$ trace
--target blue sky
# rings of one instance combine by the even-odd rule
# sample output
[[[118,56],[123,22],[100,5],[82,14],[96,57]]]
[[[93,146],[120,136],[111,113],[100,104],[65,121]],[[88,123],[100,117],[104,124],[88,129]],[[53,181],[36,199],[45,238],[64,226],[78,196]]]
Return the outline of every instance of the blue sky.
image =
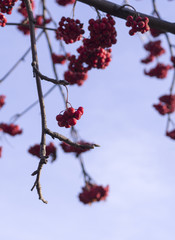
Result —
[[[112,49],[112,61],[106,70],[93,70],[89,73],[89,77],[82,87],[70,86],[69,91],[69,100],[74,107],[84,106],[85,112],[77,127],[82,138],[88,141],[98,143],[101,147],[84,154],[85,166],[97,183],[105,186],[110,184],[110,193],[106,201],[86,206],[79,202],[78,195],[84,183],[79,164],[72,154],[64,154],[59,147],[58,152],[58,160],[53,164],[48,163],[43,169],[41,180],[43,195],[48,201],[47,206],[38,200],[36,190],[30,191],[35,178],[30,176],[37,166],[39,160],[27,154],[27,149],[32,145],[40,141],[40,120],[39,107],[38,105],[16,122],[24,129],[24,135],[13,137],[1,135],[1,145],[3,145],[3,156],[0,162],[1,190],[1,203],[0,207],[1,217],[0,238],[4,240],[37,240],[60,239],[109,240],[156,240],[174,240],[175,231],[174,224],[175,209],[174,205],[175,197],[174,185],[175,153],[174,142],[165,136],[166,116],[161,116],[153,109],[152,104],[157,102],[158,97],[168,92],[172,77],[171,71],[166,80],[159,80],[143,76],[144,66],[139,61],[147,55],[138,36],[129,36],[124,20],[116,19],[116,27],[118,35],[118,42]],[[37,99],[36,87],[31,68],[31,55],[29,55],[1,86],[1,93],[7,96],[6,104],[1,111],[2,121],[9,122],[11,117],[20,112]],[[0,76],[4,75],[8,70],[30,45],[30,38],[22,35],[15,27],[8,26],[1,29],[1,59]],[[49,128],[70,137],[69,129],[59,129],[54,118],[64,107],[59,91],[55,89],[45,100],[48,124]],[[41,73],[53,77],[46,41],[43,37],[37,44]],[[165,19],[174,22],[175,1],[162,0],[158,6],[161,14]],[[97,17],[93,9],[78,2],[75,11],[75,18],[79,18],[87,26],[89,17]],[[48,5],[58,23],[63,14],[71,17],[72,7],[61,8],[53,2],[48,1]],[[149,14],[152,10],[151,1],[133,1],[129,2],[138,10]],[[14,10],[13,14],[8,17],[9,22],[19,22],[22,18]],[[51,33],[55,51],[59,49],[58,42],[53,38],[55,34]],[[58,66],[57,70],[61,79],[66,66],[62,68]],[[68,47],[69,51],[74,52],[79,43]],[[43,86],[44,92],[52,85],[44,82]],[[167,56],[162,57],[162,61],[168,62],[169,56],[167,51]],[[163,44],[167,49],[166,40],[162,37]],[[58,146],[59,142],[55,139],[54,143]],[[47,142],[51,141],[51,137],[47,137]],[[170,35],[173,43],[175,37]],[[146,42],[146,36],[142,36]]]

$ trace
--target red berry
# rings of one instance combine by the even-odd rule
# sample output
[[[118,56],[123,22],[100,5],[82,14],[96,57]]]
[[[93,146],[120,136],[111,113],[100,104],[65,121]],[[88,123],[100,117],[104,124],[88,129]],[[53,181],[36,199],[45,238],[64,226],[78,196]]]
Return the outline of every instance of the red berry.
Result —
[[[83,107],[79,107],[78,109],[83,115],[84,111],[84,108]]]
[[[77,121],[78,120],[74,118],[70,118],[68,121],[68,124],[72,126],[76,125]]]
[[[74,115],[74,117],[78,120],[81,118],[82,114],[82,112],[78,110],[77,110]]]

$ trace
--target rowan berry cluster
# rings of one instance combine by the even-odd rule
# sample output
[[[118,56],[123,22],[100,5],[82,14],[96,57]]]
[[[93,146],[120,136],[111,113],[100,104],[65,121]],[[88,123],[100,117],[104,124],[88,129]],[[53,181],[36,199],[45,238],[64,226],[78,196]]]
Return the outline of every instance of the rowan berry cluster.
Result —
[[[129,32],[129,33],[131,36],[135,35],[136,32],[141,32],[142,34],[150,30],[150,28],[148,24],[149,22],[149,18],[145,17],[143,18],[139,16],[135,18],[132,16],[128,16],[127,19],[126,26],[128,27],[132,27]]]
[[[56,120],[58,121],[58,125],[61,127],[71,128],[69,127],[76,125],[77,121],[78,120],[80,119],[84,112],[84,111],[83,107],[79,107],[76,111],[73,107],[70,107],[65,110],[63,114],[60,114],[56,116]]]
[[[64,152],[69,153],[76,153],[77,156],[82,153],[90,150],[90,147],[89,149],[87,148],[83,148],[72,146],[64,142],[63,142],[60,144]],[[93,144],[90,144],[90,143],[83,141],[78,141],[80,142],[76,142],[79,144],[88,146],[89,144],[89,146]]]
[[[74,72],[69,70],[64,73],[64,77],[67,82],[69,82],[70,85],[77,84],[79,86],[83,85],[84,81],[87,80],[88,76],[86,72]]]
[[[6,96],[2,95],[0,95],[0,110],[2,108],[5,103],[5,100]]]
[[[1,13],[0,14],[0,26],[3,27],[6,25],[7,21],[6,17]]]
[[[3,132],[8,134],[12,136],[14,136],[18,134],[22,134],[22,129],[20,129],[18,125],[10,124],[9,125],[4,123],[0,123],[0,131],[4,131]]]
[[[19,1],[17,0],[1,0],[0,3],[0,12],[8,14],[11,14],[14,6],[15,4],[15,2]]]
[[[51,19],[49,18],[44,20],[42,15],[36,15],[35,19],[36,23],[36,25],[42,26],[51,22]]]
[[[93,68],[101,69],[105,69],[109,64],[109,63],[111,60],[111,49],[105,49],[101,47],[92,49],[88,49],[87,47],[83,46],[82,46],[77,49],[77,52],[80,54],[78,58],[78,61],[82,63],[86,63],[87,67],[86,66],[87,70],[89,70]]]
[[[18,8],[18,12],[22,14],[26,19],[28,16],[27,10],[25,5],[24,0],[21,0],[21,3],[19,7]],[[30,0],[31,5],[32,9],[33,11],[35,7],[34,0]]]
[[[145,50],[149,52],[149,53],[148,57],[140,61],[143,63],[147,63],[152,62],[155,58],[156,57],[160,56],[165,53],[165,49],[161,46],[161,41],[159,40],[155,41],[150,41],[146,44],[144,46]]]
[[[93,48],[97,48],[99,47],[104,48],[108,48],[112,46],[112,44],[116,44],[117,40],[116,39],[117,34],[116,30],[114,26],[115,24],[115,20],[108,14],[107,13],[107,17],[103,17],[102,19],[93,20],[95,19],[90,19],[89,22],[88,30],[90,31],[90,38],[86,38],[83,40],[84,46],[86,46],[88,49]]]
[[[30,31],[29,26],[23,26],[23,24],[29,24],[29,21],[27,17],[26,19],[25,19],[20,23],[22,24],[18,26],[18,30],[22,31],[24,34],[25,35],[29,35],[30,33]],[[42,25],[50,23],[51,19],[46,19],[44,22],[43,16],[39,15],[38,14],[35,18],[35,24],[40,26],[44,26]]]
[[[54,64],[64,64],[70,55],[68,52],[66,55],[58,55],[54,53],[52,53],[52,60]]]
[[[161,64],[163,63],[158,63],[155,68],[150,69],[148,72],[145,70],[144,69],[144,74],[149,76],[151,77],[155,77],[159,79],[163,79],[166,78],[168,71],[174,67],[170,65]]]
[[[23,26],[22,24],[29,24],[29,20],[27,19],[23,19],[25,20],[22,20],[21,25],[17,26],[18,30],[21,30],[19,31],[23,32],[24,35],[29,35],[30,33],[30,31],[29,26]]]
[[[171,63],[172,61],[174,68],[175,66],[175,56],[171,56]]]
[[[52,157],[52,161],[54,161],[56,158],[56,148],[54,144],[55,143],[50,142],[49,145],[46,146],[46,156],[50,156]],[[29,148],[28,152],[33,155],[38,157],[39,159],[40,157],[40,146],[39,144],[35,144],[35,145]]]
[[[171,139],[175,140],[175,129],[173,130],[168,132],[167,130],[166,135],[167,136],[171,138]]]
[[[76,1],[74,0],[56,0],[56,2],[60,5],[65,6],[69,4],[72,4]]]
[[[162,31],[157,29],[151,28],[150,27],[150,32],[152,36],[153,37],[157,37],[161,34],[165,32]]]
[[[86,183],[86,186],[82,188],[83,192],[79,194],[79,199],[82,203],[86,204],[90,204],[97,201],[105,200],[108,195],[109,190],[109,186],[106,186],[106,187],[95,185],[97,184]]]
[[[175,111],[175,95],[164,95],[160,97],[159,100],[160,101],[159,104],[154,104],[153,107],[162,115],[169,114]]]
[[[80,87],[88,77],[87,72],[93,68],[104,69],[108,66],[111,59],[111,49],[104,49],[111,47],[111,45],[116,43],[117,41],[116,39],[117,33],[114,26],[115,22],[113,18],[108,14],[106,15],[108,16],[101,19],[93,20],[95,19],[90,19],[88,29],[90,32],[90,38],[85,38],[83,41],[83,45],[78,48],[77,51],[79,55],[77,57],[73,55],[68,58],[69,62],[68,69],[64,74],[64,78],[72,85],[77,83]],[[57,33],[57,38],[59,38],[58,35],[58,30]]]
[[[78,19],[76,20],[69,18],[62,17],[59,23],[59,26],[57,30],[57,39],[63,39],[67,44],[76,42],[77,41],[81,39],[82,35],[83,33],[84,35],[83,24]]]

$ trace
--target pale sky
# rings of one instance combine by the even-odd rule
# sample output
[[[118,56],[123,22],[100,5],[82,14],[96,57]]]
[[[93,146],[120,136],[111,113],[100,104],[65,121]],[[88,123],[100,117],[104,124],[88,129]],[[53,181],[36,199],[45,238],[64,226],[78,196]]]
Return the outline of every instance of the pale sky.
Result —
[[[166,116],[161,116],[153,109],[152,104],[157,103],[160,96],[167,93],[172,79],[172,72],[169,73],[167,79],[161,80],[144,76],[143,71],[145,66],[139,61],[147,55],[138,36],[129,36],[124,20],[116,19],[117,36],[118,42],[112,49],[112,61],[106,70],[93,70],[89,73],[89,77],[82,87],[70,86],[69,91],[69,100],[74,107],[83,106],[86,111],[77,126],[82,139],[99,144],[102,147],[83,154],[85,163],[86,169],[99,185],[105,186],[109,184],[110,190],[107,200],[86,206],[79,202],[78,195],[84,183],[79,163],[72,154],[64,154],[59,146],[57,160],[54,164],[48,163],[43,169],[41,179],[42,191],[44,196],[48,201],[47,206],[38,200],[37,190],[30,191],[35,179],[31,174],[37,167],[38,159],[27,153],[28,147],[40,142],[40,118],[38,105],[16,122],[24,129],[24,135],[13,137],[1,135],[1,144],[3,148],[3,156],[0,160],[1,192],[1,198],[0,211],[1,215],[0,228],[0,240],[46,240],[50,239],[77,240],[141,240],[174,240],[175,230],[174,222],[175,208],[175,142],[165,136]],[[20,112],[37,99],[36,89],[31,67],[31,55],[29,55],[7,79],[1,86],[1,94],[7,95],[6,104],[1,110],[2,122],[9,122],[11,117]],[[21,34],[15,27],[9,26],[1,30],[1,60],[0,75],[1,78],[30,45],[29,37]],[[55,89],[45,100],[48,124],[48,128],[70,137],[69,130],[58,128],[55,117],[64,107],[59,91]],[[37,45],[41,73],[53,77],[45,38],[41,38]],[[90,7],[78,2],[75,11],[75,18],[79,18],[86,26],[89,18],[96,17],[95,11]],[[162,0],[158,7],[162,16],[167,20],[174,22],[175,1]],[[54,3],[47,2],[57,22],[63,15],[71,17],[72,7],[61,8]],[[130,3],[139,11],[150,14],[152,10],[151,1],[139,1],[131,0]],[[19,22],[22,18],[15,10],[8,18],[9,22]],[[55,52],[59,48],[58,43],[51,32]],[[74,52],[79,43],[65,48]],[[50,83],[43,83],[44,92],[52,86]],[[167,51],[167,55],[159,60],[168,63],[169,56]],[[57,70],[61,79],[63,72],[62,67],[58,66]],[[161,36],[165,48],[167,48],[165,39]],[[53,140],[48,135],[47,143]],[[59,141],[54,140],[55,145],[59,145]],[[172,42],[174,41],[174,36],[170,35]],[[143,36],[146,43],[147,37]],[[115,1],[119,4],[123,1]]]

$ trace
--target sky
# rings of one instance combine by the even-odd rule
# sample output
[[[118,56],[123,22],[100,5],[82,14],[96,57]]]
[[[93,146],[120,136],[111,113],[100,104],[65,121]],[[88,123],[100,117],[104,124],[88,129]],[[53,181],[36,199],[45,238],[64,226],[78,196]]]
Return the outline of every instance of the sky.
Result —
[[[153,109],[152,105],[158,102],[158,97],[167,93],[173,77],[171,71],[165,80],[159,80],[145,76],[143,72],[146,67],[140,63],[140,59],[145,58],[147,53],[143,48],[143,43],[148,41],[149,34],[142,36],[128,36],[129,28],[125,27],[125,21],[115,17],[118,43],[112,47],[112,60],[109,66],[104,70],[92,70],[87,80],[82,87],[74,86],[69,86],[69,100],[75,108],[83,106],[86,112],[76,126],[83,140],[98,143],[101,147],[83,154],[86,169],[99,185],[110,186],[109,196],[106,200],[86,206],[79,202],[78,196],[84,184],[80,166],[73,154],[64,154],[59,145],[59,140],[54,140],[55,145],[58,146],[58,158],[53,164],[49,163],[42,169],[41,183],[43,195],[48,201],[47,205],[38,200],[37,190],[30,191],[35,179],[31,174],[37,168],[38,159],[28,154],[27,150],[31,146],[39,142],[41,133],[39,105],[35,107],[23,116],[17,122],[24,132],[21,136],[12,137],[1,134],[0,138],[3,149],[3,155],[0,161],[0,186],[1,192],[0,219],[0,239],[7,240],[43,240],[58,239],[111,240],[163,240],[167,239],[174,240],[175,230],[174,216],[175,212],[175,170],[175,142],[165,136],[166,116],[161,116]],[[1,94],[6,95],[6,104],[1,110],[2,122],[10,122],[14,115],[21,112],[28,106],[37,99],[36,87],[31,68],[31,53],[25,59],[1,85]],[[0,79],[22,55],[30,45],[29,36],[24,36],[13,25],[0,29],[1,43],[1,56]],[[48,126],[52,131],[57,131],[70,138],[69,129],[58,128],[55,117],[60,111],[64,110],[64,105],[57,87],[45,100]],[[47,76],[54,77],[45,38],[43,37],[37,43],[40,71]],[[96,18],[96,13],[93,8],[78,2],[75,9],[75,17],[83,21],[86,29],[89,18]],[[175,1],[162,0],[158,5],[162,17],[168,21],[174,22]],[[53,1],[47,1],[49,8],[57,22],[64,16],[72,17],[72,5],[65,8],[60,7]],[[151,1],[140,1],[133,0],[129,1],[138,11],[150,14],[152,10]],[[9,22],[20,22],[23,18],[16,12],[17,4],[11,16],[7,16]],[[50,34],[55,52],[59,50],[59,46],[52,31]],[[56,66],[61,80],[66,66]],[[80,43],[76,43],[71,46],[66,46],[67,51],[74,52]],[[51,83],[42,82],[44,93],[51,87]],[[168,49],[167,54],[159,59],[168,64],[169,58]],[[163,45],[167,50],[167,42],[161,37]],[[47,142],[53,141],[48,135]],[[174,36],[170,35],[172,42],[174,41]],[[36,12],[41,13],[37,6]],[[119,5],[123,1],[116,1]]]

